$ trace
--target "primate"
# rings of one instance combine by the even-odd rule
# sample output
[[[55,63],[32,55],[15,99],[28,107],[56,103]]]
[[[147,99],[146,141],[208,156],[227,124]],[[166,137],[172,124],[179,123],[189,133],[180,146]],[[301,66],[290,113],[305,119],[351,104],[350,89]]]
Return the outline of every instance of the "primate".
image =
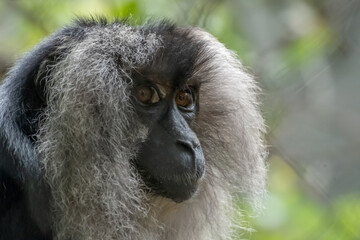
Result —
[[[236,222],[232,222],[234,198],[240,196],[256,205],[265,193],[266,153],[263,140],[264,123],[259,111],[258,87],[233,53],[228,50],[211,35],[198,28],[183,27],[164,21],[135,26],[120,20],[109,22],[105,18],[93,19],[81,19],[51,35],[16,63],[7,75],[0,88],[0,240],[17,240],[69,240],[146,239],[175,240],[230,239]]]

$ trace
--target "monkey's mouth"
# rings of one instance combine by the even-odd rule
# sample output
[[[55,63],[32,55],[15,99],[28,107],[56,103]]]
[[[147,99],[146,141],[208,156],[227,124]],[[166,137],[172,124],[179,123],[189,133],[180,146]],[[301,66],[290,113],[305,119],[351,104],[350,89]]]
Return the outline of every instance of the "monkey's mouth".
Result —
[[[192,177],[186,173],[180,174],[171,174],[167,173],[161,176],[154,176],[150,173],[144,169],[137,165],[136,168],[147,188],[146,190],[150,193],[171,199],[176,203],[180,203],[191,198],[196,192],[198,188],[198,183],[203,173],[198,173]]]

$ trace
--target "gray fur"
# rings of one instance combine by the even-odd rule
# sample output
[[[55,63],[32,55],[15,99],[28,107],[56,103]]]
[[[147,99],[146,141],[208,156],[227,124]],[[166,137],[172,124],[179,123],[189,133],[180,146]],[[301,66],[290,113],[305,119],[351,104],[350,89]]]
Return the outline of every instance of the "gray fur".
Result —
[[[246,73],[243,67],[233,54],[210,35],[198,29],[191,30],[190,34],[206,43],[206,50],[201,58],[213,57],[201,69],[197,69],[193,77],[206,80],[202,84],[200,92],[200,110],[198,118],[192,126],[202,145],[206,161],[206,173],[199,186],[198,192],[190,200],[177,204],[168,199],[147,195],[143,190],[145,186],[128,161],[135,157],[138,150],[138,142],[146,139],[148,130],[140,122],[129,101],[130,91],[132,82],[129,76],[130,71],[147,64],[162,46],[162,41],[159,36],[139,31],[125,25],[114,24],[108,26],[91,28],[82,42],[75,43],[67,57],[57,63],[48,77],[47,93],[48,103],[40,129],[37,150],[53,195],[52,206],[55,213],[55,239],[61,240],[70,239],[149,239],[195,240],[208,239],[230,239],[233,228],[237,223],[232,223],[234,194],[239,193],[253,202],[255,207],[264,194],[266,169],[264,161],[266,153],[263,141],[264,124],[258,108],[257,88],[252,77]],[[120,71],[116,61],[121,61],[123,67]]]

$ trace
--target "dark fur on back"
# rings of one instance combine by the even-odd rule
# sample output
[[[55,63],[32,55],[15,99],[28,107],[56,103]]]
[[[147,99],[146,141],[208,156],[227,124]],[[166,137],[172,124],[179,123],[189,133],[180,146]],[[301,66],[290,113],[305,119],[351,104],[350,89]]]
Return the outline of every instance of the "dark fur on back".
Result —
[[[266,169],[264,161],[266,154],[263,142],[264,124],[258,108],[257,87],[252,77],[245,72],[243,67],[233,54],[208,33],[196,28],[179,27],[168,22],[152,23],[133,28],[126,21],[118,20],[109,23],[105,18],[78,20],[73,26],[67,27],[50,36],[22,58],[8,74],[0,90],[0,239],[191,239],[230,239],[235,224],[231,221],[234,211],[232,207],[234,194],[239,193],[253,203],[255,207],[264,194]],[[145,191],[145,186],[130,162],[136,156],[140,142],[147,138],[148,130],[136,114],[130,100],[133,73],[143,71],[152,72],[165,77],[180,85],[193,80],[201,82],[199,113],[192,126],[201,143],[206,161],[206,172],[197,194],[191,199],[179,204],[163,197],[151,195]]]

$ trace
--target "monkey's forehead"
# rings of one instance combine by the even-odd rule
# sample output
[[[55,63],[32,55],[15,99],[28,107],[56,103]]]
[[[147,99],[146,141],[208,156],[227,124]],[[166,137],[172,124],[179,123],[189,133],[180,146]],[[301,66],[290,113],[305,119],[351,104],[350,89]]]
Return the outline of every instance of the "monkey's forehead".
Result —
[[[166,22],[161,22],[156,25],[151,27],[151,31],[161,38],[162,45],[158,50],[149,65],[144,67],[142,70],[149,75],[159,80],[164,83],[169,83],[173,85],[180,86],[185,84],[190,81],[193,85],[199,80],[194,77],[197,70],[199,70],[207,61],[212,56],[208,52],[206,47],[208,43],[194,33],[196,30],[192,28],[187,28],[177,27]]]
[[[205,64],[212,56],[207,47],[210,41],[206,41],[198,29],[187,27],[179,27],[174,24],[167,21],[148,23],[142,26],[134,27],[123,21],[117,20],[110,22],[100,18],[96,20],[92,19],[85,19],[78,20],[76,27],[82,29],[86,32],[86,38],[82,44],[82,48],[88,48],[88,53],[93,48],[93,53],[97,58],[105,57],[103,58],[111,57],[115,59],[122,69],[128,68],[150,78],[149,80],[158,82],[160,84],[170,86],[179,86],[187,84],[190,80],[194,85],[197,80],[194,76],[199,69],[202,69]]]

